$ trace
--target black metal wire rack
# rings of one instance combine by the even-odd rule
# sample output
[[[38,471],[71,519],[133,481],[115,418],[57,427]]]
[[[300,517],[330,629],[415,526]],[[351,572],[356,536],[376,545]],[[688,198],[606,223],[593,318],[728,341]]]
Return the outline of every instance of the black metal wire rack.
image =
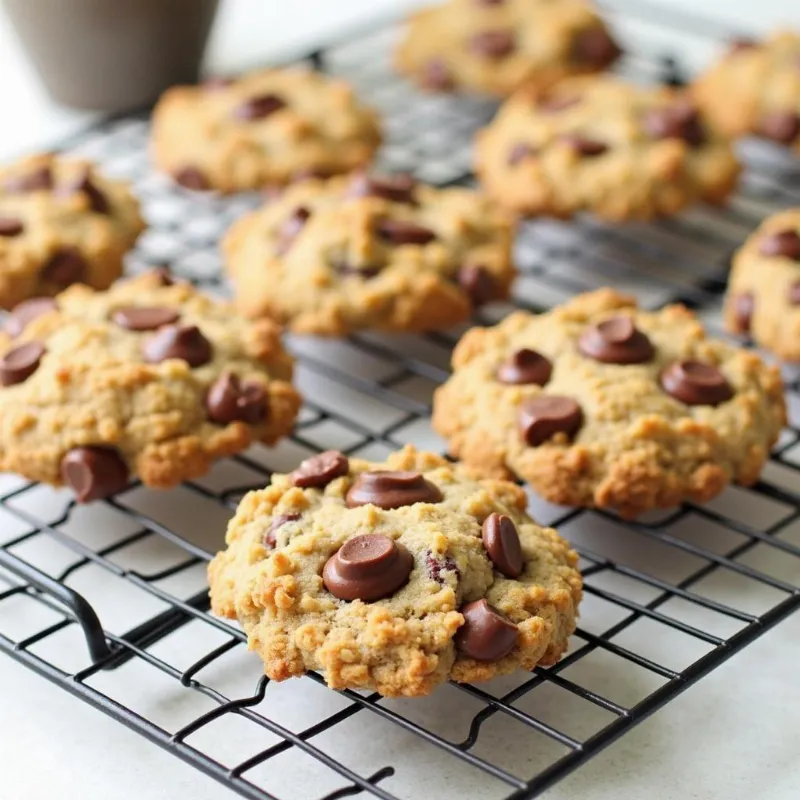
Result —
[[[295,781],[301,771],[307,796],[331,799],[360,794],[384,798],[446,796],[526,798],[537,796],[800,607],[800,371],[785,370],[791,421],[757,486],[731,489],[716,500],[625,523],[610,514],[554,507],[531,495],[532,513],[573,540],[581,555],[587,595],[571,651],[558,665],[476,686],[447,686],[425,701],[391,701],[369,693],[328,691],[318,675],[280,685],[266,680],[237,627],[209,615],[203,568],[221,542],[225,522],[241,495],[311,452],[330,447],[377,458],[407,442],[442,448],[428,428],[430,392],[446,377],[449,352],[460,331],[423,336],[391,337],[363,334],[338,343],[296,338],[289,343],[299,360],[298,383],[307,400],[294,437],[272,450],[260,446],[217,465],[208,476],[165,494],[137,485],[98,505],[77,507],[68,494],[10,476],[0,477],[0,650],[248,798],[298,797]],[[743,153],[748,166],[740,192],[727,210],[701,208],[657,225],[609,226],[587,217],[569,224],[543,220],[525,224],[518,237],[516,306],[540,310],[583,290],[609,284],[635,292],[648,307],[679,299],[699,310],[711,329],[719,329],[719,301],[729,255],[761,218],[781,207],[800,204],[800,165],[766,146],[749,143]],[[384,116],[388,138],[380,159],[386,169],[409,170],[437,184],[468,182],[470,136],[494,111],[492,104],[471,99],[421,97],[392,73],[387,56],[396,31],[391,25],[319,50],[309,59],[315,68],[347,76]],[[189,196],[149,170],[146,149],[148,122],[145,115],[106,121],[63,146],[97,160],[108,173],[134,180],[150,225],[128,264],[133,273],[159,262],[213,292],[226,293],[215,243],[231,219],[257,204],[258,198],[213,199]],[[614,4],[621,25],[651,25],[661,41],[650,50],[634,46],[622,70],[638,79],[677,82],[680,77],[666,36],[726,37],[716,26],[631,2]],[[490,308],[478,321],[491,322],[510,308]]]

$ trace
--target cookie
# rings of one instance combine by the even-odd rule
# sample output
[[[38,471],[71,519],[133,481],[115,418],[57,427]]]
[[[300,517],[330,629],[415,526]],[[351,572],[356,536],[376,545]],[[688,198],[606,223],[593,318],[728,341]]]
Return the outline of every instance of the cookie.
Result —
[[[83,283],[104,290],[122,273],[123,257],[144,227],[138,204],[126,184],[100,176],[89,162],[48,154],[25,158],[0,170],[0,307],[8,309],[25,299],[36,296],[51,296],[74,283]]]
[[[350,171],[368,164],[381,141],[377,115],[359,103],[349,85],[343,81],[299,68],[256,72],[231,81],[213,80],[197,86],[172,87],[161,97],[153,113],[152,153],[157,166],[185,188],[196,190],[218,190],[225,193],[259,189],[272,184],[282,184],[311,175],[328,176]]]
[[[755,482],[787,416],[779,371],[764,364],[754,353],[709,338],[690,310],[672,305],[656,312],[639,311],[633,299],[605,289],[576,297],[566,304],[540,316],[518,311],[493,328],[473,328],[459,342],[453,356],[454,374],[435,394],[433,425],[449,442],[451,453],[490,476],[523,478],[545,499],[559,504],[614,509],[628,519],[653,508],[674,506],[684,500],[707,502],[732,481],[747,485]]]
[[[477,135],[476,171],[486,191],[498,204],[523,215],[548,215],[565,218],[579,211],[590,211],[610,221],[647,220],[672,214],[697,201],[723,202],[734,187],[740,170],[728,141],[709,130],[702,116],[681,93],[666,88],[634,86],[610,75],[568,79],[551,90],[522,89],[504,103],[493,122]]]
[[[249,316],[268,315],[299,333],[342,335],[355,330],[424,331],[451,326],[468,318],[474,306],[507,296],[514,272],[510,257],[512,231],[509,217],[480,194],[465,188],[439,189],[416,182],[408,176],[377,177],[361,174],[324,181],[310,180],[289,188],[280,198],[234,223],[221,245],[240,311]]]
[[[267,676],[279,681],[320,669],[331,688],[373,689],[387,696],[424,696],[448,678],[459,682],[478,681],[514,671],[555,663],[566,648],[575,624],[582,586],[576,555],[554,530],[540,527],[525,513],[526,499],[523,489],[509,482],[477,479],[471,470],[409,447],[378,464],[349,458],[332,451],[309,458],[289,475],[275,475],[267,488],[246,494],[227,529],[227,549],[216,556],[209,568],[212,611],[239,620],[248,636],[249,646],[263,657]]]
[[[604,70],[620,56],[621,50],[590,3],[585,0],[451,0],[441,5],[419,11],[411,17],[407,33],[396,54],[397,68],[425,90],[438,92],[469,91],[505,96],[524,84],[546,87],[565,77]]]
[[[800,207],[778,213],[766,220],[735,255],[729,281],[724,310],[726,325],[732,332],[749,334],[755,342],[786,360],[800,362]]]
[[[693,95],[711,123],[727,137],[736,137],[751,134],[765,138],[800,152],[800,33],[778,31],[763,41],[739,40],[732,44],[727,54],[696,81],[692,88]]]
[[[241,451],[257,440],[270,444],[289,432],[301,401],[291,385],[292,362],[281,346],[278,327],[270,321],[249,322],[184,283],[175,283],[162,272],[154,272],[117,284],[105,293],[76,285],[56,297],[25,301],[12,312],[0,337],[0,469],[49,484],[72,486],[80,503],[101,498],[123,489],[134,475],[149,486],[165,488],[205,473],[215,459]]]

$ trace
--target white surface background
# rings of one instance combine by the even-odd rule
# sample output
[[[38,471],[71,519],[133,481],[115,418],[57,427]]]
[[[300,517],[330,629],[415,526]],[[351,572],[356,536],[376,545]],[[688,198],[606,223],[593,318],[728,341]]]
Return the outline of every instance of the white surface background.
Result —
[[[648,795],[663,800],[752,800],[796,800],[800,795],[800,774],[796,743],[800,732],[797,666],[800,661],[800,618],[785,623],[737,657],[547,795],[548,800],[638,800]],[[0,659],[0,800],[130,800],[144,798],[151,800],[215,800],[232,797],[227,790],[7,659]],[[280,55],[351,21],[403,5],[395,0],[295,0],[291,4],[253,0],[228,0],[217,25],[209,55],[210,71],[231,71],[265,59],[265,54]],[[87,116],[50,105],[17,46],[0,11],[0,159],[53,140],[87,121]],[[751,30],[765,29],[781,19],[800,24],[800,10],[787,0],[705,0],[672,0],[672,4],[719,16]]]

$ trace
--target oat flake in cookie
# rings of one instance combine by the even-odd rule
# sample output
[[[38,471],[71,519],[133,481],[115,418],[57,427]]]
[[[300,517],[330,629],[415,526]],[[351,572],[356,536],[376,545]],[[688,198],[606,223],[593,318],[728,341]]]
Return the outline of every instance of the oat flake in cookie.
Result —
[[[734,188],[740,171],[728,140],[712,131],[702,113],[685,94],[666,88],[640,87],[608,74],[568,79],[550,89],[523,88],[506,101],[490,125],[476,135],[475,168],[484,189],[498,205],[525,216],[547,215],[565,218],[586,210],[611,221],[645,220],[672,215],[698,201],[722,203]]]
[[[451,453],[488,475],[523,478],[546,499],[559,504],[615,509],[628,518],[654,508],[674,506],[684,500],[708,501],[731,482],[750,484],[756,480],[785,420],[785,404],[779,370],[764,364],[756,354],[721,341],[707,339],[700,323],[683,306],[670,306],[656,312],[639,311],[633,299],[605,289],[577,297],[541,316],[517,311],[495,327],[468,330],[453,352],[453,375],[435,394],[433,425],[448,440]],[[527,372],[508,368],[521,361],[521,353],[528,353],[523,360],[540,366]]]
[[[410,19],[408,31],[396,54],[397,68],[425,90],[435,92],[471,91],[495,95],[507,95],[523,84],[546,86],[567,76],[597,72],[607,68],[620,56],[621,50],[591,3],[586,0],[450,0],[442,4],[416,12]]]
[[[76,285],[52,299],[28,300],[13,310],[0,336],[0,470],[15,472],[35,481],[71,487],[80,503],[100,499],[121,490],[136,476],[148,486],[166,488],[206,472],[214,460],[243,450],[255,441],[272,443],[290,431],[301,400],[291,384],[292,362],[281,347],[279,327],[269,321],[250,322],[184,283],[173,283],[158,271],[116,284],[104,293]]]
[[[290,475],[275,475],[267,488],[246,494],[227,529],[227,549],[216,556],[209,568],[212,608],[218,614],[239,620],[248,635],[249,646],[264,659],[266,674],[275,681],[301,675],[307,670],[321,670],[331,688],[373,689],[387,696],[425,696],[446,680],[475,681],[558,661],[574,629],[582,586],[576,555],[554,530],[540,527],[525,513],[526,499],[522,488],[506,481],[478,479],[471,470],[409,447],[379,465],[329,452],[310,458]]]
[[[749,334],[755,342],[788,361],[800,362],[800,209],[790,209],[774,215],[766,220],[748,239],[734,257],[725,304],[725,318],[727,327],[733,332]]]
[[[25,158],[0,169],[0,307],[8,309],[29,298],[51,296],[75,283],[83,283],[104,290],[122,273],[124,255],[133,245],[144,225],[139,212],[139,205],[125,183],[108,179],[99,174],[89,162],[50,154],[43,154]]]
[[[287,189],[280,197],[234,223],[223,241],[224,262],[234,284],[237,308],[249,317],[270,316],[298,333],[342,335],[355,330],[424,331],[445,328],[467,319],[476,306],[507,297],[514,272],[511,256],[512,227],[510,217],[477,191],[463,188],[440,189],[417,182],[408,175],[383,176],[360,174],[327,180],[309,180]]]
[[[367,164],[380,143],[380,133],[376,114],[359,103],[349,85],[341,80],[303,69],[284,69],[255,72],[230,81],[212,81],[196,86],[180,86],[169,89],[158,102],[153,115],[152,151],[157,166],[185,188],[197,191],[216,190],[226,193],[258,189],[314,175],[328,176],[351,171]]]

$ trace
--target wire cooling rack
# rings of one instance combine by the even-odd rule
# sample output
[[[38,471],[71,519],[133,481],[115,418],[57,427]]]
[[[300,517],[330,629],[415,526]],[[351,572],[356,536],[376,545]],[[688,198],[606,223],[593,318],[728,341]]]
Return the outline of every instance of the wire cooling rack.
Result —
[[[75,506],[69,494],[8,476],[0,476],[0,650],[248,798],[432,797],[525,798],[538,795],[800,607],[800,373],[785,371],[791,420],[757,486],[730,489],[712,503],[682,507],[626,524],[611,514],[554,507],[531,495],[532,513],[573,540],[581,555],[587,595],[570,652],[558,665],[473,686],[447,685],[425,700],[384,700],[374,693],[328,691],[319,675],[277,685],[266,680],[237,627],[209,615],[204,566],[221,544],[225,523],[242,494],[315,451],[333,447],[375,459],[409,441],[438,450],[444,446],[428,429],[431,391],[446,377],[449,352],[461,330],[423,336],[357,335],[345,341],[290,340],[299,361],[296,380],[307,401],[294,437],[271,450],[260,446],[216,465],[209,475],[166,494],[135,484],[115,497],[88,507]],[[712,330],[719,330],[719,301],[729,255],[762,218],[776,209],[800,203],[800,166],[767,146],[748,143],[743,152],[748,166],[740,192],[727,210],[701,208],[657,225],[609,226],[587,217],[570,224],[539,220],[525,225],[518,237],[515,305],[540,310],[587,289],[609,284],[636,293],[647,307],[679,299],[698,309]],[[470,136],[493,115],[493,105],[470,99],[421,97],[391,72],[387,56],[397,31],[391,26],[315,52],[312,66],[348,77],[383,114],[389,139],[381,154],[382,168],[412,171],[435,183],[469,183]],[[148,119],[142,116],[110,120],[66,143],[64,149],[94,158],[108,173],[134,181],[150,225],[129,262],[132,273],[159,262],[215,293],[226,294],[215,242],[231,220],[258,203],[258,198],[213,199],[191,196],[149,171],[146,150]],[[691,63],[690,37],[700,49],[725,31],[636,2],[614,20],[635,46],[621,70],[637,80],[681,81],[672,46],[680,33],[681,57]],[[491,323],[510,308],[490,307],[478,321]]]

